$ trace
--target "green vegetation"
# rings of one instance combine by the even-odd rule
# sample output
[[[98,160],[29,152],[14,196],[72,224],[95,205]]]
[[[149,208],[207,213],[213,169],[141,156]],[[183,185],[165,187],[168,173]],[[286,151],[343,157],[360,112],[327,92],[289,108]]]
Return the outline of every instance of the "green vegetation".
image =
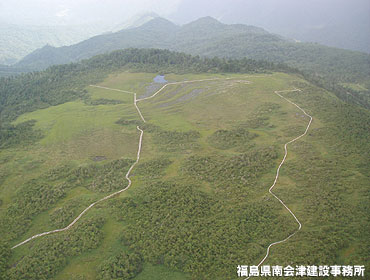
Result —
[[[4,244],[2,241],[0,244],[0,279],[2,280],[6,280],[5,276],[7,268],[8,268],[8,262],[11,256],[11,250],[8,244]]]
[[[180,53],[175,53],[164,50],[146,50],[131,49],[124,51],[117,51],[107,55],[101,55],[79,63],[55,66],[49,68],[45,71],[27,74],[14,78],[4,78],[0,80],[1,101],[0,106],[1,120],[11,120],[23,113],[64,103],[71,100],[75,100],[85,95],[84,87],[102,80],[109,73],[119,70],[124,70],[128,65],[139,71],[145,69],[149,72],[158,72],[162,71],[171,72],[249,72],[262,72],[281,69],[283,67],[266,62],[258,62],[253,60],[245,59],[237,61],[217,59],[202,59],[198,57],[194,57]]]
[[[35,130],[34,128],[35,120],[31,120],[15,125],[10,124],[6,124],[0,127],[0,148],[8,148],[14,146],[31,144],[42,138],[42,134],[39,130]]]
[[[17,67],[4,65],[0,65],[0,77],[7,77],[9,76],[18,75],[28,71],[27,69],[21,67]]]
[[[109,162],[102,165],[92,164],[74,169],[68,166],[64,166],[51,170],[40,176],[25,183],[17,192],[14,198],[14,202],[7,207],[6,216],[0,217],[0,221],[6,225],[1,230],[5,240],[17,238],[29,229],[34,216],[49,209],[53,206],[55,207],[57,202],[66,197],[67,193],[73,188],[82,187],[97,193],[106,192],[112,192],[125,187],[127,183],[125,176],[126,172],[133,162],[132,160],[126,160],[122,159]],[[88,203],[97,199],[96,195],[86,193],[79,196],[78,199],[73,197],[65,202],[63,206],[55,208],[50,214],[50,224],[59,227],[67,226],[75,218],[78,213],[84,209],[83,206],[87,207]]]
[[[117,123],[115,124],[124,125],[122,126],[131,125],[136,125],[136,126],[142,123],[138,120],[127,120],[123,118],[121,118],[115,122]]]
[[[70,231],[56,235],[37,241],[30,253],[19,261],[16,265],[9,269],[8,274],[9,279],[49,279],[55,275],[59,267],[66,265],[68,257],[78,255],[86,251],[97,247],[102,239],[101,228],[104,223],[104,218],[96,218],[86,219]]]
[[[62,206],[58,208],[55,208],[50,214],[50,224],[54,226],[52,227],[59,228],[63,228],[70,224],[78,215],[82,211],[84,206],[86,206],[85,207],[93,202],[92,200],[85,197],[79,197],[77,198],[73,198],[69,200]]]
[[[95,58],[81,63],[51,68],[47,71],[5,80],[3,87],[2,119],[7,126],[19,129],[0,150],[0,275],[5,279],[132,279],[236,279],[236,265],[256,265],[265,254],[268,243],[283,239],[297,228],[295,221],[268,191],[275,177],[276,168],[284,153],[283,144],[305,131],[308,119],[290,103],[276,95],[273,91],[300,88],[303,92],[287,92],[282,94],[298,104],[315,118],[307,136],[290,145],[287,161],[283,167],[275,191],[291,208],[303,224],[302,230],[289,241],[272,249],[268,264],[290,265],[301,264],[368,264],[369,227],[368,216],[369,133],[370,115],[368,110],[344,102],[331,93],[293,74],[276,73],[254,75],[239,73],[216,73],[228,60],[220,60],[212,67],[212,61],[159,50],[129,50]],[[124,72],[128,69],[138,70],[146,65],[151,69],[167,71],[176,70],[165,76],[169,82],[213,78],[218,80],[169,86],[155,98],[137,103],[148,122],[143,124],[134,107],[132,94],[87,86],[92,83],[145,95],[156,74]],[[136,159],[139,135],[136,125],[145,131],[140,160],[131,173],[132,187],[122,194],[94,206],[70,230],[36,239],[13,250],[9,248],[38,233],[66,226],[87,206],[108,194],[127,186],[126,172]],[[64,69],[69,69],[47,95],[47,79],[38,81],[35,77],[51,77]],[[245,72],[251,60],[236,61],[234,72]],[[256,64],[255,72],[270,72],[269,66]],[[30,81],[30,92],[21,82]],[[23,143],[23,130],[30,139]],[[75,95],[63,88],[74,90]],[[87,100],[99,100],[88,104]]]
[[[220,149],[224,149],[233,148],[238,146],[242,146],[248,143],[249,141],[257,136],[256,134],[252,134],[247,130],[243,128],[237,128],[239,129],[229,130],[218,130],[211,135],[208,139],[211,145],[215,147]]]
[[[84,186],[88,189],[99,192],[110,192],[124,188],[126,184],[125,176],[128,169],[133,164],[133,160],[116,160],[106,164],[102,166],[92,165],[91,166],[78,168],[75,172],[77,184],[81,184],[86,179],[89,183],[86,185],[82,184]],[[90,183],[89,179],[94,178]]]
[[[140,255],[134,253],[132,254],[121,253],[116,256],[112,257],[109,259],[103,262],[100,268],[101,272],[98,278],[104,280],[123,279],[127,280],[132,279],[139,273],[142,271],[142,259]]]
[[[200,133],[196,131],[181,132],[179,131],[165,131],[159,130],[154,133],[154,138],[155,143],[159,145],[164,149],[169,152],[170,151],[178,151],[195,148],[197,147],[196,142],[197,139],[200,138]]]
[[[86,104],[91,105],[113,105],[122,104],[123,102],[119,100],[115,100],[100,98],[102,99],[92,100],[85,100]]]
[[[145,265],[143,270],[140,274],[135,277],[135,280],[143,280],[147,279],[158,280],[185,280],[190,279],[187,275],[178,271],[172,271],[170,270],[166,267],[162,265],[152,265],[149,264]]]
[[[272,148],[268,147],[269,148],[256,148],[248,153],[242,153],[232,157],[227,158],[200,157],[196,156],[190,157],[185,163],[183,168],[185,172],[200,180],[205,180],[219,185],[220,183],[225,188],[225,184],[232,185],[235,189],[238,184],[245,184],[258,177],[260,172],[268,169],[277,157],[277,153]]]
[[[141,163],[134,171],[134,175],[137,176],[142,176],[142,180],[145,180],[158,179],[164,175],[165,175],[165,170],[172,162],[172,161],[166,158],[158,158],[160,159],[155,159]]]
[[[157,18],[136,29],[126,30],[115,33],[98,36],[69,47],[55,48],[48,46],[33,53],[24,58],[17,66],[35,69],[44,69],[51,65],[68,63],[73,62],[116,50],[134,47],[168,49],[193,55],[212,58],[208,61],[215,63],[211,70],[218,72],[236,72],[253,71],[261,62],[248,63],[248,67],[235,67],[238,62],[230,59],[244,60],[248,58],[266,61],[267,65],[274,63],[279,64],[279,71],[295,68],[299,70],[306,79],[321,87],[333,92],[342,100],[370,108],[370,87],[369,83],[370,71],[370,54],[328,47],[314,43],[301,43],[293,42],[253,26],[223,24],[214,19],[206,17],[180,27],[164,19]],[[150,64],[142,64],[146,59],[137,57],[139,71],[162,72],[153,62],[159,62],[161,66],[164,59],[149,59]],[[341,86],[342,83],[360,83],[365,85],[364,93],[360,93]],[[188,62],[195,67],[189,72],[199,71],[206,72],[210,70],[199,66],[194,59],[180,62],[188,67]],[[179,65],[177,59],[171,59],[166,72],[175,72]],[[219,64],[219,57],[228,59],[227,63]]]
[[[154,184],[148,184],[137,189],[138,195],[131,199],[122,200],[121,204],[114,206],[120,209],[121,217],[124,223],[129,225],[123,233],[124,244],[134,251],[141,252],[148,263],[163,264],[174,269],[179,269],[190,273],[194,278],[201,279],[212,276],[220,279],[226,275],[233,276],[235,271],[234,264],[241,260],[252,262],[256,258],[263,252],[263,246],[252,246],[254,238],[264,239],[277,233],[274,229],[267,227],[274,221],[279,220],[268,205],[259,203],[248,205],[244,203],[238,203],[238,208],[230,207],[230,202],[199,191],[200,186],[194,185],[193,186],[159,182]],[[254,227],[253,235],[246,229]],[[292,230],[292,224],[288,222],[288,229]],[[288,221],[282,218],[281,223]]]
[[[7,208],[5,217],[1,217],[1,221],[5,226],[0,229],[4,238],[9,235],[9,238],[15,238],[26,231],[30,226],[33,216],[42,212],[50,208],[58,200],[65,196],[66,188],[66,184],[61,184],[55,183],[51,185],[41,180],[32,180],[26,183],[19,191],[16,195],[12,204]]]

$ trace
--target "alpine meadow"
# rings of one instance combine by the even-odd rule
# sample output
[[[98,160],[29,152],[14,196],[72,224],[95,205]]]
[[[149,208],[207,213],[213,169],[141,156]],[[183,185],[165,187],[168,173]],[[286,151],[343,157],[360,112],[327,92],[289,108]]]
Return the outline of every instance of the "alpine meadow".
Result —
[[[370,241],[369,200],[370,162],[370,54],[309,43],[298,43],[253,26],[238,24],[224,24],[208,16],[181,26],[152,14],[130,28],[103,34],[70,46],[56,47],[46,46],[31,53],[14,64],[0,67],[0,213],[0,280],[36,279],[111,280],[291,279],[368,279]]]

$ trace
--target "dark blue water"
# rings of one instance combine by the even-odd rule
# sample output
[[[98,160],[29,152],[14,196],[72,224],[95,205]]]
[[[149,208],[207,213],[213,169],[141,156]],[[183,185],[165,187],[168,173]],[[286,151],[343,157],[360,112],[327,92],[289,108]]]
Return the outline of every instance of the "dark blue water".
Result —
[[[167,82],[164,78],[164,76],[158,75],[152,80],[156,83],[167,83]]]

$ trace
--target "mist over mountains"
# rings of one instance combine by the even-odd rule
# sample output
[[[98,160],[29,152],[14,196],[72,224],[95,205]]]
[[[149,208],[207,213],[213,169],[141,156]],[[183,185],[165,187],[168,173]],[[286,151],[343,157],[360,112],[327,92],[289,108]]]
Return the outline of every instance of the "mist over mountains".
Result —
[[[178,23],[186,23],[201,17],[208,16],[212,16],[225,23],[240,23],[258,26],[262,27],[271,32],[279,34],[289,38],[309,42],[316,42],[330,46],[366,52],[370,53],[370,1],[366,0],[312,0],[308,1],[302,0],[260,0],[256,1],[252,0],[234,0],[228,1],[216,0],[210,5],[209,1],[205,0],[183,0],[174,14],[169,15],[168,18]]]
[[[0,64],[10,65],[15,63],[19,60],[33,51],[46,45],[51,45],[57,47],[71,45],[87,39],[93,36],[100,34],[105,31],[105,28],[100,25],[96,24],[72,26],[36,26],[20,25],[1,23],[0,26]]]
[[[204,16],[210,16],[224,23],[254,25],[293,40],[305,42],[315,42],[329,46],[370,53],[370,1],[366,0],[304,0],[300,1],[292,0],[232,0],[228,1],[216,0],[182,0],[170,1],[166,0],[152,1],[113,0],[108,3],[82,0],[76,1],[59,1],[47,2],[39,0],[25,0],[19,5],[9,1],[0,2],[0,64],[12,65],[36,49],[48,45],[56,47],[67,46],[106,32],[115,32],[128,28],[138,27],[159,15],[179,25],[184,25]]]
[[[53,25],[49,26],[45,25],[24,25],[9,24],[4,22],[0,23],[0,54],[0,65],[13,65],[24,57],[37,49],[47,46],[59,47],[72,45],[100,34],[115,32],[125,29],[132,28],[140,26],[150,20],[159,16],[154,13],[145,13],[143,14],[139,14],[127,20],[123,20],[118,23],[112,24],[101,22],[92,23],[80,25]]]
[[[115,50],[129,48],[158,48],[184,52],[190,54],[210,57],[239,58],[245,57],[258,60],[265,60],[278,63],[282,62],[302,70],[328,76],[336,80],[363,80],[370,75],[369,63],[370,55],[362,53],[332,48],[310,43],[299,43],[268,32],[258,27],[239,24],[224,24],[211,17],[205,17],[181,26],[163,18],[157,17],[136,28],[125,29],[118,32],[100,35],[71,46],[57,48],[50,46],[46,46],[33,52],[20,61],[16,66],[32,70],[40,70],[52,65],[70,63]]]

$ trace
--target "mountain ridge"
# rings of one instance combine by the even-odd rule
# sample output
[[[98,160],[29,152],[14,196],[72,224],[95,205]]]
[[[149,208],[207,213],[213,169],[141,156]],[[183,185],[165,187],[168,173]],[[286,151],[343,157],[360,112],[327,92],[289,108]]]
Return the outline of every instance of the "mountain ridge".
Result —
[[[24,67],[29,69],[40,70],[52,65],[74,62],[94,56],[119,49],[132,48],[157,48],[183,52],[193,55],[213,57],[240,58],[244,57],[259,60],[265,60],[278,63],[283,62],[298,69],[311,72],[316,75],[325,76],[338,82],[366,81],[370,75],[370,55],[364,53],[332,48],[313,43],[305,43],[293,42],[278,35],[272,34],[259,27],[237,24],[224,24],[210,17],[201,18],[183,26],[178,26],[168,20],[159,17],[149,21],[138,27],[123,30],[114,33],[99,35],[71,46],[44,50],[40,49],[30,54],[14,66],[19,67]]]
[[[49,44],[58,47],[75,44],[83,40],[85,40],[104,31],[104,27],[98,24],[69,26],[28,26],[12,24],[1,22],[0,25],[0,64],[4,64],[11,65],[15,63],[31,52],[43,47],[44,45]]]
[[[155,18],[159,17],[159,15],[153,12],[149,12],[151,13],[145,13],[137,15],[126,21],[119,24],[118,24],[112,28],[111,27],[111,32],[117,32],[122,30],[127,29],[138,27]]]

